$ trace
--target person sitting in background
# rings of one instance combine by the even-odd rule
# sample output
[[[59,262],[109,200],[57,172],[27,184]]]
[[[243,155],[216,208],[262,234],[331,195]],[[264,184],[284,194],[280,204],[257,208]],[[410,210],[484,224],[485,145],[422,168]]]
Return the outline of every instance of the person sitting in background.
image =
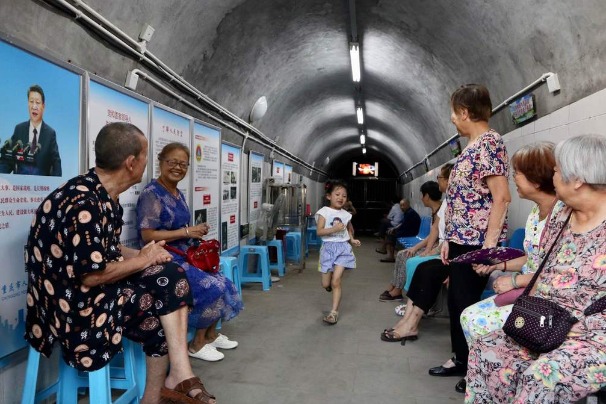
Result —
[[[603,311],[590,315],[584,315],[585,309],[606,295],[606,145],[606,137],[601,135],[583,135],[570,138],[558,144],[555,150],[556,164],[553,179],[557,197],[566,204],[565,208],[550,217],[541,240],[541,248],[548,250],[554,245],[549,257],[543,257],[544,266],[529,295],[546,299],[567,310],[578,319],[561,345],[550,352],[540,354],[529,350],[517,343],[500,329],[472,341],[468,365],[466,403],[566,403],[575,402],[605,386],[606,356],[606,315]]]
[[[404,237],[409,237],[416,236],[419,231],[421,220],[417,212],[411,207],[408,199],[402,199],[399,204],[399,206],[403,214],[401,221],[395,226],[388,229],[383,245],[383,250],[387,251],[387,256],[385,259],[381,259],[380,262],[395,262],[394,251],[397,238]]]
[[[439,184],[433,181],[428,181],[423,184],[420,189],[422,202],[424,206],[431,209],[432,215],[432,227],[429,236],[413,247],[398,252],[395,266],[393,272],[392,282],[384,292],[379,296],[380,301],[402,300],[402,290],[403,286],[406,281],[406,260],[410,257],[417,255],[417,252],[423,251],[423,256],[427,256],[433,252],[438,253],[435,249],[439,234],[438,225],[439,221],[438,214],[441,204],[440,200],[442,195],[442,191]]]
[[[59,342],[65,363],[81,371],[93,371],[105,367],[122,348],[121,339],[125,337],[141,344],[146,355],[146,382],[142,403],[156,403],[164,399],[176,402],[197,402],[211,404],[216,402],[193,373],[187,354],[187,311],[191,301],[190,289],[183,270],[171,261],[171,256],[163,247],[164,241],[148,243],[139,251],[120,244],[123,210],[118,201],[119,195],[133,185],[140,182],[147,164],[148,141],[138,127],[125,123],[111,123],[102,128],[95,141],[95,166],[86,173],[69,180],[48,196],[36,211],[26,246],[25,263],[28,275],[26,330],[25,339],[38,351],[49,357],[55,342]]]
[[[398,252],[392,276],[391,282],[385,291],[379,296],[379,300],[383,301],[390,300],[397,300],[402,298],[402,289],[405,283],[412,274],[407,272],[408,263],[412,258],[415,262],[410,265],[415,268],[419,264],[424,261],[434,258],[438,258],[440,244],[435,243],[444,239],[444,212],[447,203],[443,200],[436,210],[435,205],[440,201],[433,201],[437,195],[432,196],[428,194],[429,199],[423,197],[423,203],[432,203],[433,206],[426,206],[431,208],[432,225],[428,236],[422,241],[414,246]],[[452,168],[452,164],[446,164],[441,168],[437,177],[439,194],[445,193],[448,186],[448,177]]]
[[[403,214],[399,204],[399,197],[396,195],[391,201],[391,207],[387,215],[380,220],[378,232],[373,235],[378,236],[383,243],[387,232],[389,228],[397,226],[400,222],[402,220]],[[387,253],[385,249],[376,249],[377,252],[383,254]]]
[[[505,293],[517,287],[520,291],[528,285],[541,260],[540,256],[545,253],[540,242],[544,227],[550,215],[556,215],[564,206],[562,202],[557,202],[553,180],[555,161],[554,151],[555,145],[550,142],[539,142],[521,147],[511,158],[512,174],[520,198],[531,200],[535,203],[527,219],[525,229],[524,248],[526,255],[517,259],[490,266],[479,265],[474,267],[477,273],[487,275],[496,270],[509,271],[510,274],[498,277],[493,284],[493,288],[497,294]],[[512,309],[512,303],[500,307],[495,304],[496,294],[465,309],[461,316],[461,325],[469,346],[475,339],[502,327]]]
[[[193,241],[202,239],[208,232],[209,226],[205,223],[189,226],[191,215],[183,194],[177,187],[187,173],[190,158],[189,149],[184,145],[176,142],[167,144],[158,155],[160,174],[157,180],[152,180],[141,192],[137,205],[137,220],[141,244],[165,239],[169,245],[185,252]],[[234,284],[221,273],[211,273],[203,271],[189,264],[184,257],[175,253],[171,253],[174,261],[184,268],[193,294],[193,307],[189,314],[189,326],[196,328],[196,332],[189,346],[189,356],[207,361],[217,361],[224,358],[224,354],[216,349],[233,349],[239,344],[215,330],[219,319],[227,321],[236,316],[242,308],[242,301]]]

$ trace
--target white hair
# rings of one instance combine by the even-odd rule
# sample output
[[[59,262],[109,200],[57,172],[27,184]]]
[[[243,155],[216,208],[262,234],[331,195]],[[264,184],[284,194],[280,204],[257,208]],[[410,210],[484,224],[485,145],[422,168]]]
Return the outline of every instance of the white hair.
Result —
[[[598,189],[606,189],[606,136],[590,134],[592,135],[580,135],[564,140],[557,145],[555,151],[556,162],[559,167],[561,176],[564,182],[568,182],[572,180],[579,180]]]

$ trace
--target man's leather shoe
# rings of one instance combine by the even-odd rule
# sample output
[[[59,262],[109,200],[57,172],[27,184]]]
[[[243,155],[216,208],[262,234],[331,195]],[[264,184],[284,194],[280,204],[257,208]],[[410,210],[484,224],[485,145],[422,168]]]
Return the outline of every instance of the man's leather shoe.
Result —
[[[434,367],[429,369],[428,375],[445,377],[450,376],[465,376],[467,371],[466,366],[462,362],[454,360],[455,366],[447,368],[443,366]]]
[[[456,384],[455,389],[457,392],[461,393],[465,393],[466,389],[466,382],[465,378],[463,378]]]

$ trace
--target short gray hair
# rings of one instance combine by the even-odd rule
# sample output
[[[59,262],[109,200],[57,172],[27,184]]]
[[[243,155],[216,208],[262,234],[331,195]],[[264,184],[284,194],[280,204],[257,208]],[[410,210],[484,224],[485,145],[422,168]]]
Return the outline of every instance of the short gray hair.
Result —
[[[117,170],[124,161],[131,155],[136,157],[140,154],[142,147],[139,136],[144,136],[143,132],[134,125],[127,123],[119,122],[115,122],[106,125],[101,129],[95,141],[95,163],[98,168],[105,169],[109,171]]]
[[[559,167],[561,177],[564,182],[568,182],[572,180],[579,180],[595,189],[606,189],[606,137],[601,135],[592,135],[580,135],[564,140],[557,145],[555,151],[556,162]]]

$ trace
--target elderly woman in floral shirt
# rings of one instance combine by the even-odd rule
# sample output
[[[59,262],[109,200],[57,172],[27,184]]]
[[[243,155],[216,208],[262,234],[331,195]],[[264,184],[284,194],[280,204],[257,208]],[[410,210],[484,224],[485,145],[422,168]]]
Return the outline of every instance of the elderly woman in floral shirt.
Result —
[[[539,403],[574,402],[606,385],[606,314],[603,312],[588,316],[583,315],[585,308],[606,294],[606,165],[606,136],[586,135],[568,139],[557,146],[554,180],[557,195],[567,206],[549,219],[542,243],[547,250],[555,241],[555,246],[530,294],[552,301],[569,310],[580,321],[576,323],[561,346],[551,352],[540,354],[528,350],[498,330],[474,341],[470,349],[466,403],[510,402],[519,403],[535,402]],[[563,227],[561,237],[556,236]]]

